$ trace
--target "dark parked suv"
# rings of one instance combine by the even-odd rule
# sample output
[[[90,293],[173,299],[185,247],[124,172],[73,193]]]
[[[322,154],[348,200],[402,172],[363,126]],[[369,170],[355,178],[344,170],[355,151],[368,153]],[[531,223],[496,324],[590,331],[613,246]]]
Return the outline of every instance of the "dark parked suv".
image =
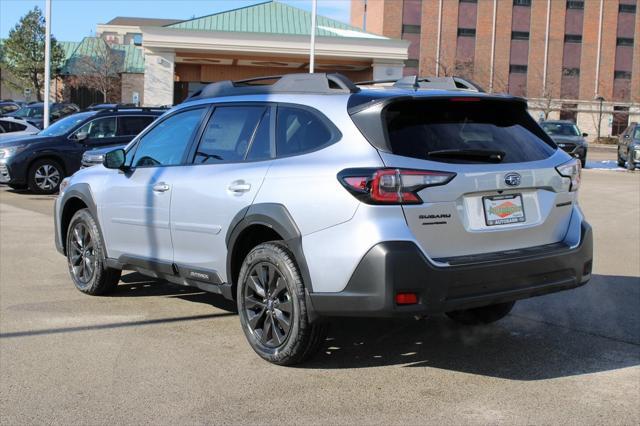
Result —
[[[22,119],[41,129],[43,128],[44,120],[44,103],[31,103],[13,112],[6,113],[5,116],[17,117]],[[77,105],[70,103],[50,103],[50,122],[52,123],[60,119],[80,111],[80,109]]]
[[[37,193],[48,194],[57,192],[60,183],[64,177],[72,174],[80,168],[83,153],[88,150],[101,147],[126,144],[148,125],[161,115],[164,110],[140,108],[123,109],[113,108],[81,112],[62,119],[35,135],[8,140],[0,144],[0,183],[6,183],[14,189],[28,188]]]
[[[640,125],[633,121],[619,137],[618,144],[618,166],[624,167],[626,162],[627,169],[634,170],[636,166],[640,166]]]
[[[576,124],[568,120],[549,120],[541,123],[541,127],[545,130],[556,144],[563,150],[572,156],[580,159],[583,169],[586,164],[588,145],[585,139],[588,135],[587,133],[581,133]]]

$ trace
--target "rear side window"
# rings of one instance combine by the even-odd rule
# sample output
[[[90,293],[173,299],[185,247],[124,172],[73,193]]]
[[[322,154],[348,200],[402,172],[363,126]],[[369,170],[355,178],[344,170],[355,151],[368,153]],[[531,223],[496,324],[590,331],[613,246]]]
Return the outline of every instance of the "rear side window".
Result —
[[[509,102],[486,100],[459,102],[447,99],[441,100],[401,101],[390,105],[383,113],[391,149],[394,154],[426,160],[454,163],[496,162],[496,158],[503,163],[514,163],[541,160],[547,158],[556,151],[555,145],[522,106]],[[483,152],[498,152],[499,156],[481,156]]]
[[[11,132],[22,131],[26,129],[26,126],[21,124],[9,121],[3,121],[0,123],[0,127],[6,132]]]
[[[118,136],[134,136],[138,134],[152,122],[154,121],[155,117],[149,116],[122,116],[118,118]]]
[[[195,164],[210,163],[243,161],[260,120],[267,108],[260,106],[238,106],[236,107],[217,107],[208,123],[196,152],[194,162]]]
[[[290,107],[283,107],[279,106],[277,110],[276,139],[276,152],[278,157],[300,154],[318,149],[329,144],[334,140],[333,133],[323,120],[311,111],[306,109]]]

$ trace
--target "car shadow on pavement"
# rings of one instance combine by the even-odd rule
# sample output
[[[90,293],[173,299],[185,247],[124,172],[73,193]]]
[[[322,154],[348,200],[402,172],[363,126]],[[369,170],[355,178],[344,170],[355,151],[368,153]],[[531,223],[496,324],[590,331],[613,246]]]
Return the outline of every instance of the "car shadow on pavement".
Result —
[[[596,276],[588,285],[574,290],[519,302],[510,316],[495,324],[477,327],[461,326],[443,316],[435,316],[425,320],[399,319],[386,320],[358,319],[334,319],[327,340],[319,354],[300,368],[321,369],[360,368],[396,365],[415,368],[435,368],[521,381],[540,380],[599,372],[640,365],[640,277]]]
[[[122,275],[120,283],[115,292],[109,295],[111,297],[139,297],[162,296],[178,298],[193,302],[207,304],[222,310],[233,313],[237,312],[235,303],[224,298],[223,296],[202,291],[196,288],[178,285],[148,277],[136,272],[130,272]]]

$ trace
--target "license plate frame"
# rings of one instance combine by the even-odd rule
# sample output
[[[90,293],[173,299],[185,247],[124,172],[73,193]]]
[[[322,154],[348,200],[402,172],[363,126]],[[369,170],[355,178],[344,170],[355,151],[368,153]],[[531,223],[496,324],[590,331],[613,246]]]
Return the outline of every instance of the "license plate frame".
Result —
[[[517,193],[512,194],[489,196],[482,197],[483,212],[486,226],[497,226],[514,224],[526,222],[526,216],[522,194]],[[513,212],[504,217],[500,217],[495,211],[495,207],[502,207],[502,209],[513,209]],[[509,203],[510,201],[512,205],[505,205],[505,203]]]

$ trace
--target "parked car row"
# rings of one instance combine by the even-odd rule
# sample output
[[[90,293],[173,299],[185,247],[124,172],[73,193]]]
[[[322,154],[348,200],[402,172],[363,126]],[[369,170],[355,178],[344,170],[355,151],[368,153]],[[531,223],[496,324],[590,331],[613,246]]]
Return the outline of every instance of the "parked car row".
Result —
[[[634,170],[636,166],[640,166],[640,125],[634,121],[619,137],[617,149],[617,160],[618,166],[623,167],[626,165],[627,169]]]
[[[165,111],[161,109],[137,108],[120,108],[116,105],[104,105],[95,107],[87,111],[74,113],[55,122],[46,129],[33,134],[25,134],[25,130],[9,133],[0,139],[0,183],[4,183],[15,189],[29,189],[35,193],[50,194],[57,192],[61,181],[75,172],[81,167],[81,161],[85,152],[97,148],[109,147],[107,151],[114,147],[124,146]],[[0,126],[5,122],[15,125],[24,124],[13,116],[0,119]],[[24,111],[28,106],[17,111]]]
[[[40,102],[31,103],[24,105],[17,109],[13,109],[19,105],[13,102],[5,106],[5,108],[10,111],[1,113],[3,117],[14,117],[22,120],[42,130],[44,123],[44,103]],[[76,105],[72,103],[52,103],[51,102],[49,116],[51,124],[60,119],[80,111],[80,108]]]

